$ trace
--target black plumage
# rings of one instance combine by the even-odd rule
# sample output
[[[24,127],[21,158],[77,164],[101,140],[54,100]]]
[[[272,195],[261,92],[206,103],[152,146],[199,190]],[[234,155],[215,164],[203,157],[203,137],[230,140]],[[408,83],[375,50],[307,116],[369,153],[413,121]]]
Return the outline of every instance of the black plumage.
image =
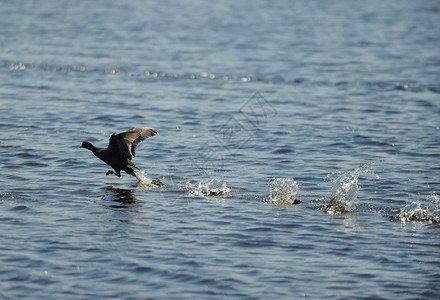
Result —
[[[121,177],[120,171],[124,171],[129,174],[135,176],[135,169],[140,169],[131,161],[135,154],[136,146],[142,141],[157,134],[156,129],[149,127],[144,127],[140,128],[131,128],[124,132],[120,133],[113,133],[110,138],[108,148],[95,147],[92,143],[86,141],[82,142],[81,148],[85,148],[90,150],[99,158],[114,169],[115,172],[109,171],[105,174],[108,175],[113,174]]]

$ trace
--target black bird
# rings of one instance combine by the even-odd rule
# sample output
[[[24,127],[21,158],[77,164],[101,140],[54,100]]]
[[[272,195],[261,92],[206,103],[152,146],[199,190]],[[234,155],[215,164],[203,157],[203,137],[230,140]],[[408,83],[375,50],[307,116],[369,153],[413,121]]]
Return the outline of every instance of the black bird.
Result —
[[[108,147],[104,148],[96,147],[89,142],[83,141],[80,148],[86,148],[92,151],[94,155],[99,158],[114,169],[114,172],[110,170],[105,174],[108,175],[113,174],[119,177],[121,177],[120,171],[122,170],[131,175],[135,176],[135,169],[139,169],[131,160],[135,155],[135,147],[142,141],[153,136],[157,133],[156,129],[149,127],[144,127],[140,128],[131,128],[124,132],[117,134],[116,132],[111,135]]]

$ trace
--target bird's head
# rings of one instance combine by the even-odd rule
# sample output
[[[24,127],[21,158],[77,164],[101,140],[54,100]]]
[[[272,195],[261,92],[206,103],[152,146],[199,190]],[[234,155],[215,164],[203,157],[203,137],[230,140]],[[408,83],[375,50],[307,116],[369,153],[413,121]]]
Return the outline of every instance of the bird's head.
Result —
[[[85,148],[91,150],[95,148],[90,142],[84,141],[83,141],[80,147],[79,145],[79,148]]]

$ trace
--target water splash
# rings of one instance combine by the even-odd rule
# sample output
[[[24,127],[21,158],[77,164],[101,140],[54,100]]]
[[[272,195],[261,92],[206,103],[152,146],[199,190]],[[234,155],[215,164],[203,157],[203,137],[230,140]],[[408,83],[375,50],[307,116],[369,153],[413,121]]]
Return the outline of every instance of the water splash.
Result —
[[[332,180],[332,194],[328,203],[325,209],[329,214],[338,214],[350,212],[355,211],[358,203],[357,199],[358,189],[358,182],[360,174],[364,172],[372,172],[371,167],[371,163],[365,163],[356,168],[354,171],[345,171],[339,174],[336,178]],[[376,176],[377,180],[378,178],[377,174]]]
[[[302,201],[295,198],[297,193],[299,190],[299,184],[292,178],[276,178],[274,177],[269,183],[270,190],[270,194],[268,199],[264,199],[263,201],[269,203],[281,205],[285,205],[298,204],[302,203]]]
[[[189,179],[186,183],[186,188],[187,194],[192,196],[211,197],[219,196],[226,197],[231,197],[230,193],[231,189],[227,187],[226,182],[220,180],[216,178],[214,178],[205,183],[203,182],[198,182],[192,183]]]
[[[431,194],[427,196],[428,204],[426,205],[421,204],[418,200],[409,204],[402,208],[396,218],[403,223],[412,222],[440,223],[440,199],[439,195],[435,194]]]
[[[137,179],[138,179],[138,184],[137,182],[136,186],[143,189],[152,189],[150,188],[165,186],[165,183],[161,180],[157,178],[150,179],[145,175],[145,171],[141,170],[135,170],[134,172]]]

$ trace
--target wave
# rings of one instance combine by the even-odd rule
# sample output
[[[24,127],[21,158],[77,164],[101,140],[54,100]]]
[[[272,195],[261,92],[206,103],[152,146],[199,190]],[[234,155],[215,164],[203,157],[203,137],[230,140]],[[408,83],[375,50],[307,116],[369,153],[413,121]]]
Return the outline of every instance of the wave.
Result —
[[[177,73],[169,72],[161,70],[139,70],[135,67],[128,67],[124,66],[120,67],[108,68],[99,66],[73,65],[60,65],[38,64],[4,61],[0,63],[0,68],[7,69],[11,71],[39,70],[42,71],[68,73],[72,72],[91,73],[100,73],[104,75],[115,75],[132,77],[151,80],[200,80],[219,81],[256,82],[271,84],[303,85],[312,87],[329,86],[333,86],[342,89],[354,88],[356,90],[360,88],[377,91],[390,91],[394,90],[398,91],[421,92],[427,92],[440,93],[440,84],[436,83],[421,83],[413,80],[407,81],[396,80],[378,81],[364,81],[360,82],[356,81],[316,81],[308,78],[300,77],[291,78],[278,74],[269,74],[265,75],[253,74],[239,74],[217,73],[208,71]]]

